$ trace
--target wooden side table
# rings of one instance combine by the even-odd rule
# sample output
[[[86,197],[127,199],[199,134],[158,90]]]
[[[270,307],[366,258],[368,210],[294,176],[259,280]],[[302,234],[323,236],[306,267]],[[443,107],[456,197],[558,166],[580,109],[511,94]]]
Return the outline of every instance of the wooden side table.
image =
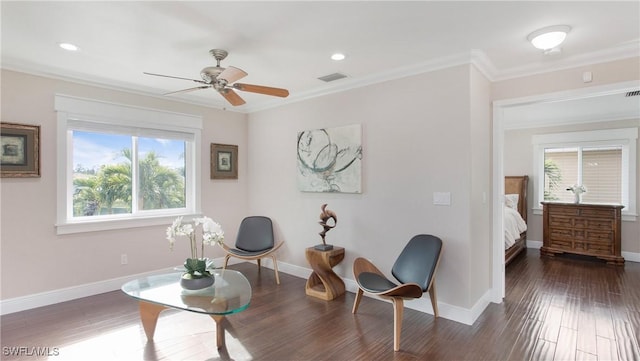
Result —
[[[327,301],[332,300],[345,293],[345,285],[343,280],[333,272],[332,268],[344,259],[345,251],[343,247],[334,247],[333,249],[326,251],[317,250],[312,247],[306,249],[305,256],[313,271],[306,283],[305,290],[307,295],[319,298]]]

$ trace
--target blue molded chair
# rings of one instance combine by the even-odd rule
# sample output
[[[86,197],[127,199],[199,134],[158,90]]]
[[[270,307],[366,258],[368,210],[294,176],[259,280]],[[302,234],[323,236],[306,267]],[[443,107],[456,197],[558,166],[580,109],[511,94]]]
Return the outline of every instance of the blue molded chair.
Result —
[[[442,240],[434,235],[415,235],[405,247],[395,262],[392,268],[392,275],[399,281],[399,285],[386,278],[381,271],[369,261],[363,258],[357,258],[354,262],[353,271],[358,287],[353,307],[352,313],[356,313],[363,294],[368,293],[392,301],[394,308],[394,351],[398,351],[400,347],[400,340],[403,312],[403,299],[414,299],[421,298],[424,292],[429,292],[435,318],[438,317],[438,311],[434,281],[436,272],[442,252]]]
[[[261,258],[268,257],[272,257],[275,272],[276,282],[280,284],[276,258],[274,253],[284,242],[275,243],[272,222],[270,218],[262,216],[251,216],[243,219],[240,225],[234,249],[223,243],[222,248],[227,252],[224,263],[224,268],[226,269],[229,258],[234,257],[248,261],[257,260],[259,270],[261,266]]]

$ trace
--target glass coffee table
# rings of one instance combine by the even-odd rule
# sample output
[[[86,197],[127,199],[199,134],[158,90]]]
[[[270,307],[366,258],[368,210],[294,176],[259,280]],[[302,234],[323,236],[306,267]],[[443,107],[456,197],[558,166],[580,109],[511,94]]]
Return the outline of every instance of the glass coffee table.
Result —
[[[171,308],[208,315],[213,318],[216,324],[216,339],[218,348],[222,348],[225,344],[225,337],[223,323],[225,316],[243,311],[249,306],[252,292],[250,284],[244,275],[237,271],[217,269],[213,271],[215,278],[215,283],[207,288],[195,291],[184,290],[180,285],[181,273],[173,273],[149,276],[131,281],[122,286],[122,291],[132,297],[139,300],[140,317],[148,340],[152,341],[160,311]]]

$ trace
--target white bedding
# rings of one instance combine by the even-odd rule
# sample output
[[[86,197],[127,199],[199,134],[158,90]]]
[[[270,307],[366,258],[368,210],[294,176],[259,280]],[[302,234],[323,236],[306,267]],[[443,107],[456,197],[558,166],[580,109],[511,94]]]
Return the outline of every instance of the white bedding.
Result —
[[[505,206],[504,209],[505,246],[505,250],[511,247],[520,236],[521,233],[527,230],[527,226],[525,222],[519,213],[515,209]]]

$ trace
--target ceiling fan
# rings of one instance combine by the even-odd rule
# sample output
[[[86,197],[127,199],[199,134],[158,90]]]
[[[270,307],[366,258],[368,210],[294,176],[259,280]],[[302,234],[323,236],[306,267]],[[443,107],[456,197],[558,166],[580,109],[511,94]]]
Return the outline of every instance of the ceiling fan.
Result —
[[[246,103],[234,90],[238,90],[280,97],[288,97],[289,91],[285,89],[265,86],[240,83],[234,83],[238,80],[248,75],[246,72],[238,68],[231,66],[224,68],[220,66],[220,61],[227,57],[228,52],[221,49],[213,49],[208,52],[217,60],[217,65],[203,68],[200,73],[201,80],[144,72],[144,74],[192,81],[203,85],[195,87],[162,94],[165,95],[170,95],[203,89],[212,88],[222,95],[228,102],[235,107]]]

